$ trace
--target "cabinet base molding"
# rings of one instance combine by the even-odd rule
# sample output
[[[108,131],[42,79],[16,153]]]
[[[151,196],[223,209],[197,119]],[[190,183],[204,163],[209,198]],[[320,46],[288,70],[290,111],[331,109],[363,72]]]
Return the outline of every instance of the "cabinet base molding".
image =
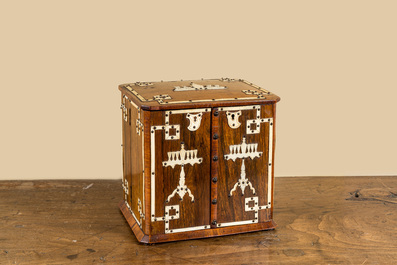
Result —
[[[119,207],[134,234],[139,242],[147,244],[160,243],[175,241],[195,239],[204,238],[214,237],[244,233],[275,229],[277,225],[272,219],[266,222],[260,223],[232,226],[217,228],[202,230],[183,232],[172,234],[161,234],[149,236],[144,234],[144,233],[129,210],[124,200],[119,202]]]

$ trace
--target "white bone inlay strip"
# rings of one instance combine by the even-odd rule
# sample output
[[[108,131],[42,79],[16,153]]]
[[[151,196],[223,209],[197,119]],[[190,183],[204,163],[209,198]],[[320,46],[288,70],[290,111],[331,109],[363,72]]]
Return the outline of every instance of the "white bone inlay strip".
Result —
[[[151,221],[155,221],[155,130],[156,126],[152,126],[151,129]]]
[[[218,222],[217,227],[223,227],[232,226],[239,225],[250,224],[255,223],[255,220],[246,220],[242,221],[231,222],[225,223],[219,223]]]
[[[210,225],[205,225],[207,226],[201,226],[191,227],[175,229],[169,230],[168,234],[169,233],[176,233],[183,232],[194,231],[198,230],[209,229],[210,227]],[[166,232],[167,234],[167,229]]]
[[[232,107],[221,107],[220,106],[219,111],[230,111],[247,110],[251,110],[255,109],[256,110],[261,109],[261,106],[259,105],[251,105],[249,106]]]
[[[209,112],[212,110],[209,108],[200,108],[198,109],[186,109],[176,110],[168,111],[168,113],[171,112],[171,114],[175,114],[192,113],[205,112]]]
[[[158,103],[163,104],[171,104],[188,103],[192,103],[205,102],[209,102],[214,101],[212,102],[223,101],[233,101],[240,100],[255,99],[259,99],[256,97],[243,97],[241,98],[230,98],[212,99],[194,100],[180,101],[164,102]]]
[[[272,195],[273,194],[272,175],[272,170],[273,152],[273,119],[271,119],[271,121],[269,124],[269,142],[268,169],[268,197],[267,201],[270,208]]]

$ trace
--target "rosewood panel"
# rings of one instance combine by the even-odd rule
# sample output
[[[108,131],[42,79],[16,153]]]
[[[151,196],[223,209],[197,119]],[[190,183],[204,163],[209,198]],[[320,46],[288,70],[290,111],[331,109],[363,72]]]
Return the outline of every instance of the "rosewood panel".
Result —
[[[271,188],[268,193],[268,185],[272,186],[271,158],[273,153],[268,150],[272,147],[271,133],[269,138],[270,129],[273,126],[272,105],[253,105],[241,107],[228,107],[218,108],[219,114],[219,136],[218,161],[218,185],[217,194],[218,206],[217,227],[240,225],[267,221],[272,218],[270,215],[270,211],[272,200]]]
[[[209,109],[162,111],[151,112],[150,122],[151,146],[151,156],[150,160],[151,170],[151,234],[163,234],[206,229],[210,229],[210,211],[209,207],[210,193],[210,139],[211,113]]]

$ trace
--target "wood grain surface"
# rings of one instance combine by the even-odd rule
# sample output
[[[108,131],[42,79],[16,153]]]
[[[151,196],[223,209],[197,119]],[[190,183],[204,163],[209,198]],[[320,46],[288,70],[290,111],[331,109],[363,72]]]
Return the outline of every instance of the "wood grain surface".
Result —
[[[0,264],[97,264],[101,263],[116,264],[396,264],[397,258],[397,177],[313,177],[309,178],[275,178],[274,219],[279,225],[276,230],[213,238],[149,245],[139,244],[117,206],[121,196],[120,180],[110,181],[99,180],[61,181],[0,181]]]

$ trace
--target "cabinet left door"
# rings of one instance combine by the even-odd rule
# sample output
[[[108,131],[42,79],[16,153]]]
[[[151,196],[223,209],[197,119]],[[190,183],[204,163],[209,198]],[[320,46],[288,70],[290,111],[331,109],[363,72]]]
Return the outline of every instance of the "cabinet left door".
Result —
[[[145,152],[144,149],[144,139],[142,118],[143,114],[141,109],[132,101],[126,96],[122,94],[122,102],[121,106],[122,112],[122,145],[123,167],[123,172],[122,185],[126,204],[137,223],[141,229],[144,229],[145,210],[144,205],[145,201],[144,192],[145,187],[144,174],[144,164],[143,157]]]
[[[164,111],[150,111],[150,118],[150,194],[150,201],[151,235],[172,234],[205,229],[210,229],[210,150],[211,108],[205,109],[191,109]]]

